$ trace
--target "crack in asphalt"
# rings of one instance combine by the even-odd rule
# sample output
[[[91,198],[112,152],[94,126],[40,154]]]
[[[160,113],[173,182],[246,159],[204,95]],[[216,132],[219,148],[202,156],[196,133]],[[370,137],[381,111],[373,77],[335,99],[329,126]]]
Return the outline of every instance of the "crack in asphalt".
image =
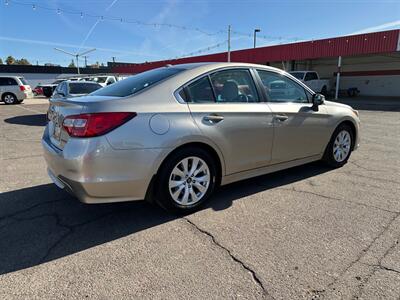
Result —
[[[357,177],[360,177],[375,180],[387,183],[389,182],[390,183],[399,184],[400,186],[400,182],[394,180],[381,178],[377,177],[363,175],[349,170],[350,171],[344,172],[339,172],[339,171],[336,173],[344,174],[348,175],[351,174]]]
[[[41,154],[37,154],[39,155],[34,155],[22,156],[16,157],[6,158],[0,159],[2,161],[14,160],[21,159],[30,158],[39,157],[43,157],[43,155]]]
[[[325,292],[333,287],[344,275],[347,271],[361,260],[367,253],[379,238],[384,234],[385,234],[392,224],[400,215],[400,213],[395,215],[383,229],[371,242],[366,248],[362,250],[358,256],[337,276],[335,280],[328,284],[321,294],[325,293]],[[358,285],[358,291],[353,295],[353,299],[358,299],[362,292],[365,285],[379,268],[384,269],[386,268],[380,264],[381,262],[390,251],[393,248],[397,245],[398,241],[396,240],[394,244],[389,247],[378,261],[378,265],[367,265],[375,268],[372,271],[366,274],[363,281]]]
[[[385,252],[378,260],[378,263],[373,265],[369,264],[364,264],[371,267],[373,267],[372,271],[370,272],[366,275],[364,280],[358,285],[358,289],[357,292],[354,297],[357,298],[361,295],[365,287],[365,286],[370,280],[375,273],[379,270],[384,270],[399,273],[400,275],[400,271],[382,265],[383,260],[398,243],[397,239]],[[399,216],[397,216],[392,220],[388,226],[389,227]],[[379,237],[383,235],[383,233],[379,236]]]
[[[201,228],[192,221],[189,219],[185,217],[181,218],[184,220],[194,228],[198,231],[207,236],[211,239],[214,245],[221,249],[229,255],[232,260],[241,265],[242,268],[249,272],[252,276],[252,278],[257,285],[258,286],[262,289],[264,297],[268,297],[272,299],[274,299],[268,292],[259,276],[254,270],[241,260],[234,255],[232,254],[231,250],[230,250],[217,241],[213,234],[208,231]]]
[[[15,217],[12,218],[20,222],[23,221],[31,221],[36,219],[45,218],[54,218],[56,222],[55,226],[63,228],[68,231],[63,234],[51,245],[47,248],[46,252],[41,259],[39,263],[43,263],[47,261],[54,249],[60,244],[69,236],[75,232],[76,232],[76,229],[82,226],[98,221],[115,213],[115,211],[110,212],[106,213],[94,218],[80,223],[72,224],[66,224],[61,222],[61,219],[57,213],[53,213],[38,215],[30,217],[21,218]]]
[[[325,289],[314,291],[312,291],[312,299],[320,298],[324,293],[335,285],[337,281],[341,279],[346,272],[353,266],[360,261],[374,244],[390,227],[393,222],[400,216],[400,212],[396,211],[387,210],[379,207],[368,205],[362,203],[354,202],[349,200],[337,198],[313,192],[296,189],[295,186],[291,188],[276,188],[279,190],[283,190],[300,193],[310,194],[327,199],[346,202],[357,205],[379,210],[394,214],[386,226],[382,230],[371,242],[366,248],[362,250],[358,256],[330,283],[329,283]],[[384,255],[380,258],[379,263],[374,269],[371,273],[367,274],[363,282],[359,286],[359,290],[354,297],[357,298],[361,293],[365,284],[369,281],[370,277],[375,273],[377,269],[384,269],[388,271],[399,272],[399,271],[381,265],[381,262],[388,253],[398,244],[398,239],[394,244],[385,251]]]
[[[400,212],[400,211],[393,211],[372,205],[368,205],[364,203],[356,202],[344,199],[334,197],[321,194],[314,192],[296,189],[295,187],[291,188],[276,188],[276,190],[282,190],[300,193],[310,194],[313,195],[327,199],[344,202],[369,208],[371,208],[394,214],[399,214]]]

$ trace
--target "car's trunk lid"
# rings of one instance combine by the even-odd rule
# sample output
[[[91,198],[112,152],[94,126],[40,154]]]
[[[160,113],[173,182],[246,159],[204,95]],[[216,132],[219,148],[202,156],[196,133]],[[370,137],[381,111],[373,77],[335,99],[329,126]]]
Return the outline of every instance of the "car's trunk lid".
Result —
[[[62,150],[70,137],[63,127],[62,125],[65,117],[78,114],[85,113],[95,112],[94,108],[95,106],[98,108],[107,101],[118,99],[118,97],[100,96],[84,96],[86,97],[81,97],[62,99],[57,99],[51,98],[49,102],[48,117],[49,132],[51,143],[58,148]]]

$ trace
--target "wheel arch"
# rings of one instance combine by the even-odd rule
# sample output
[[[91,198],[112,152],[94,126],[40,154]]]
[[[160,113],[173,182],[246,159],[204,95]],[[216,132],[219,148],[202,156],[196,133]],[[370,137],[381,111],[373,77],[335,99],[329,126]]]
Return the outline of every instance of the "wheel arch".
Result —
[[[18,98],[14,93],[10,92],[7,91],[7,92],[2,93],[1,98],[1,99],[3,102],[6,95],[10,95],[14,96],[17,100],[18,102]]]
[[[168,154],[162,161],[157,170],[156,177],[165,162],[175,153],[185,148],[194,147],[200,148],[206,151],[211,155],[214,160],[216,164],[217,174],[217,185],[219,185],[221,181],[223,174],[224,166],[223,159],[220,154],[215,148],[208,144],[203,142],[188,142],[177,147],[168,153]]]
[[[175,148],[170,151],[160,162],[156,170],[151,179],[146,192],[145,200],[151,203],[154,203],[154,190],[158,175],[161,169],[168,159],[177,152],[185,148],[194,147],[198,147],[203,149],[209,153],[212,157],[217,165],[216,168],[217,172],[216,181],[216,186],[220,185],[222,178],[224,174],[225,166],[224,161],[222,155],[219,151],[209,144],[204,142],[197,141],[193,141],[182,144]]]
[[[352,151],[354,150],[355,144],[357,140],[358,136],[357,137],[358,133],[356,127],[357,126],[353,123],[354,122],[348,119],[344,119],[346,120],[342,120],[338,123],[333,132],[335,132],[335,131],[339,126],[344,125],[348,125],[352,130],[353,137],[354,141],[352,147]]]

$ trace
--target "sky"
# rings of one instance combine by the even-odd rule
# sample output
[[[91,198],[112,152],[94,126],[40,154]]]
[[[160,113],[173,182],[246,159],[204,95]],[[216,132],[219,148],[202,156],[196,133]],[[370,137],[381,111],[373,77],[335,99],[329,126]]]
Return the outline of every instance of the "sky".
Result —
[[[216,0],[68,0],[0,0],[0,56],[3,60],[9,55],[19,58],[26,58],[33,64],[53,63],[67,66],[72,57],[53,49],[56,47],[72,53],[80,53],[96,47],[96,50],[88,54],[88,64],[111,61],[114,56],[116,61],[136,63],[180,57],[195,53],[202,54],[227,51],[227,27],[232,25],[231,46],[233,50],[253,47],[253,32],[255,28],[261,29],[256,46],[263,46],[275,44],[332,37],[350,34],[396,29],[400,28],[400,0],[307,0],[266,0],[262,1]]]

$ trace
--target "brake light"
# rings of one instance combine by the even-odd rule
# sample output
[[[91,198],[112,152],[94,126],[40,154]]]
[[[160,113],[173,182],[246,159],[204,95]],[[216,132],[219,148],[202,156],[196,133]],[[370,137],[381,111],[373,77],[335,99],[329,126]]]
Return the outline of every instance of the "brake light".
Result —
[[[133,118],[137,115],[135,112],[107,112],[105,113],[97,113],[74,115],[68,116],[64,119],[63,123],[63,127],[71,137],[93,137],[103,135],[109,132],[122,125]]]
[[[19,86],[20,90],[21,91],[25,91],[26,89],[24,85],[20,85],[22,86]]]

